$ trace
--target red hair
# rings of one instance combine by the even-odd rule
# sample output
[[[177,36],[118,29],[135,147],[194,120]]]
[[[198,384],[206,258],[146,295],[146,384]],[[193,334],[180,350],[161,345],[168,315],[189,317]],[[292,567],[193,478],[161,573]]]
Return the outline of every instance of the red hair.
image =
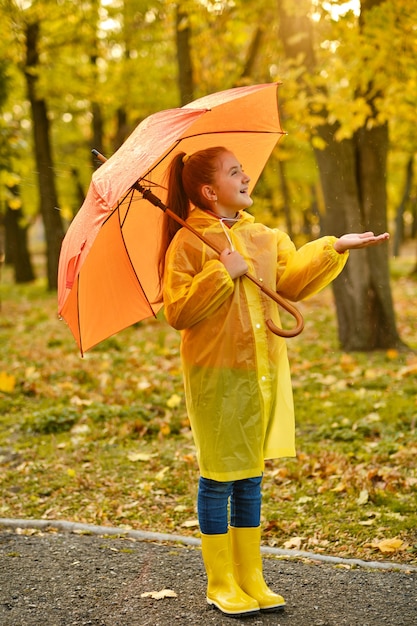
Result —
[[[167,205],[171,211],[184,220],[188,217],[190,209],[192,205],[204,210],[210,210],[209,205],[201,192],[203,185],[210,185],[214,183],[215,175],[219,168],[219,157],[226,152],[230,152],[226,147],[218,146],[198,151],[188,156],[183,152],[176,155],[172,161],[168,171],[168,182]],[[181,225],[165,213],[163,234],[159,262],[159,273],[161,286],[165,267],[165,256],[170,243]]]

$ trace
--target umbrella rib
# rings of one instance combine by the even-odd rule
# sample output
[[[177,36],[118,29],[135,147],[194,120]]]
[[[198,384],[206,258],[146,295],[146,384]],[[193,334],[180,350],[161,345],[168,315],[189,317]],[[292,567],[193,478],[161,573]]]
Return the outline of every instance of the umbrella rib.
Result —
[[[130,192],[130,196],[127,208],[122,222],[119,221],[121,228],[122,238],[123,236],[123,227],[125,222],[127,218],[127,216],[131,208],[133,199],[134,190],[132,187],[123,199],[122,203],[128,196]],[[121,205],[121,202],[119,202],[117,207],[119,211],[119,209]],[[120,215],[120,210],[119,212],[119,217]],[[124,244],[124,240],[123,238],[123,242]]]
[[[287,134],[285,131],[281,130],[280,131],[276,130],[271,131],[251,130],[223,130],[219,131],[214,132],[216,133],[210,132],[204,132],[193,134],[187,135],[186,137],[182,137],[178,142],[179,143],[183,140],[206,135],[219,134],[217,135],[226,134],[249,134],[258,135],[263,134],[268,135],[266,134],[273,135],[283,135]]]
[[[137,273],[133,263],[127,246],[124,238],[122,229],[128,213],[131,207],[133,196],[134,189],[132,187],[131,192],[131,199],[127,210],[122,223],[119,224],[121,225],[120,232],[124,248],[131,267],[133,271],[144,298],[145,299],[154,318],[157,317],[152,305],[143,287],[140,279]],[[119,214],[119,223],[120,221],[120,202],[115,210],[117,210]],[[125,199],[128,194],[126,194]]]
[[[119,210],[119,208],[125,201],[128,196],[134,192],[134,188],[130,187],[129,189],[123,197],[119,200],[117,204],[114,208],[110,210],[108,215],[105,219],[102,224],[102,227],[106,224],[109,219],[113,216],[115,212]],[[131,200],[130,203],[131,205]]]
[[[84,355],[84,352],[82,342],[81,322],[80,315],[79,297],[76,298],[77,314],[77,320],[79,339],[79,346],[81,357],[85,356]],[[79,294],[80,280],[80,274],[79,272],[76,278],[77,284],[77,294]]]

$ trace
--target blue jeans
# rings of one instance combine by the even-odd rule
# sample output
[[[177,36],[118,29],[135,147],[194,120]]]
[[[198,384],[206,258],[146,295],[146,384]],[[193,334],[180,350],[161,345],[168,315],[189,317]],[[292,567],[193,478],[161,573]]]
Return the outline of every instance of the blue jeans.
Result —
[[[230,500],[230,525],[234,527],[246,528],[259,526],[261,509],[261,488],[262,476],[227,482],[220,482],[200,477],[198,493],[198,514],[200,529],[203,534],[224,534],[228,532],[229,518],[229,498]]]

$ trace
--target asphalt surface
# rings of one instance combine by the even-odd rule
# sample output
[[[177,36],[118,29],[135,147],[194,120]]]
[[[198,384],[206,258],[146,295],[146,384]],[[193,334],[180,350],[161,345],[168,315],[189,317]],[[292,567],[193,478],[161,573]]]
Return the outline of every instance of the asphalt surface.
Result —
[[[205,598],[206,579],[199,548],[172,542],[157,543],[148,541],[64,532],[40,532],[30,535],[3,528],[0,533],[0,625],[5,626],[171,626],[175,625],[250,626],[266,625],[283,626],[417,626],[417,571],[380,570],[300,560],[293,560],[264,557],[264,574],[269,586],[286,597],[287,605],[284,612],[241,618],[228,618],[207,605]],[[157,592],[166,588],[176,595],[159,599],[141,596],[145,593]]]

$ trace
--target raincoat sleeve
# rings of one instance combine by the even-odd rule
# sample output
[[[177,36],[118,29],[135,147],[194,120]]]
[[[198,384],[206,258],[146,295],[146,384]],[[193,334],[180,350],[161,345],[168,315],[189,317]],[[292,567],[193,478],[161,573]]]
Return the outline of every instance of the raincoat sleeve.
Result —
[[[174,329],[181,330],[191,327],[210,315],[215,311],[230,297],[234,290],[234,283],[224,265],[217,259],[209,259],[204,261],[204,254],[199,250],[195,250],[192,246],[187,250],[187,244],[178,245],[177,237],[172,243],[167,253],[164,280],[164,296],[165,316],[168,322]]]
[[[337,238],[332,236],[326,236],[306,244],[297,250],[295,246],[286,233],[279,231],[278,236],[277,283],[277,291],[284,297],[293,301],[299,301],[318,292],[325,287],[337,277],[344,267],[349,256],[349,251],[339,254],[334,248],[334,244]]]

